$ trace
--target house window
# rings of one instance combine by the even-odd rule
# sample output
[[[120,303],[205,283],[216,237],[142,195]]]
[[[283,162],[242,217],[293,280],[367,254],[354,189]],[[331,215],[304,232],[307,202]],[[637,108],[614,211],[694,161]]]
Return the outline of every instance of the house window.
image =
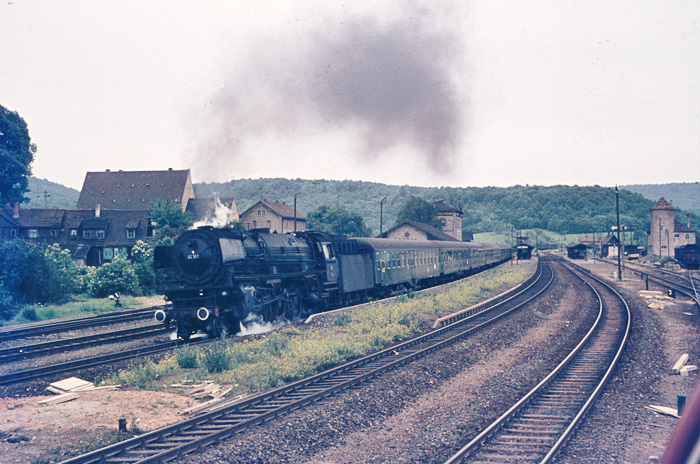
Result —
[[[84,230],[83,233],[83,238],[86,239],[90,239],[92,235],[91,232],[91,230]]]
[[[127,229],[127,239],[134,239],[136,234],[136,233],[135,229]]]
[[[29,229],[28,232],[28,238],[37,238],[38,236],[38,230],[36,229]]]
[[[105,247],[103,250],[103,258],[106,260],[112,260],[114,256],[114,252],[113,248],[109,247]]]
[[[77,238],[78,234],[78,233],[77,229],[72,229],[71,228],[70,233],[71,238]]]
[[[105,237],[105,231],[103,230],[100,230],[96,231],[96,238],[99,239],[104,239]]]
[[[674,238],[679,238],[679,234],[674,234]]]
[[[10,236],[12,237],[16,237],[17,235],[17,230],[14,229],[10,231]]]
[[[687,241],[689,238],[689,234],[685,234],[687,235],[685,237]]]
[[[50,232],[50,237],[55,237],[59,234],[56,233],[59,232],[55,229],[51,229]]]

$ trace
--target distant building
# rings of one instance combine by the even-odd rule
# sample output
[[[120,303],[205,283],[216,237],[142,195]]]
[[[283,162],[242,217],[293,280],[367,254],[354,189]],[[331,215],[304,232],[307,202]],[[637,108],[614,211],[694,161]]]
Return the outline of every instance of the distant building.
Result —
[[[385,238],[407,240],[429,240],[452,241],[458,241],[457,239],[429,225],[411,220],[405,220],[404,222],[383,233],[379,237]]]
[[[681,246],[696,243],[696,232],[690,226],[690,221],[688,217],[687,225],[683,224],[675,220],[675,209],[672,204],[667,201],[662,197],[658,201],[651,209],[651,229],[648,237],[647,248],[651,251],[651,255],[663,257],[668,256],[674,257],[674,248]]]
[[[567,252],[567,256],[571,259],[587,259],[587,247],[584,243],[580,243],[576,245],[566,246]]]
[[[98,205],[104,210],[143,210],[150,209],[153,202],[158,201],[170,201],[185,210],[189,200],[195,196],[189,169],[185,170],[174,170],[170,169],[166,171],[121,171],[87,172],[77,205],[77,209],[87,209],[94,210]]]
[[[240,215],[240,221],[247,230],[263,228],[269,229],[271,233],[287,233],[297,231],[302,232],[306,230],[306,224],[307,218],[291,206],[283,202],[263,200],[260,200],[255,204]]]
[[[446,203],[442,200],[436,199],[434,203],[437,219],[442,222],[442,231],[459,241],[463,241],[462,230],[462,223],[463,213],[461,208],[456,208]]]
[[[9,239],[21,238],[31,242],[37,242],[49,244],[56,243],[63,248],[69,250],[73,259],[84,265],[99,266],[112,260],[119,255],[130,256],[131,250],[138,240],[144,240],[151,235],[148,210],[103,210],[99,207],[93,210],[61,209],[6,209],[0,212],[0,237]]]

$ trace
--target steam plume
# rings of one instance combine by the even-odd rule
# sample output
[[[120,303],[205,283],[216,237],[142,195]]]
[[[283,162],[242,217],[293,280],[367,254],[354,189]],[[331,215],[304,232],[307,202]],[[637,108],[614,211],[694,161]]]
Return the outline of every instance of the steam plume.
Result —
[[[367,157],[387,153],[392,149],[406,146],[418,153],[435,173],[448,172],[464,125],[463,101],[458,92],[454,72],[462,53],[456,32],[429,14],[418,14],[383,24],[373,17],[355,17],[295,40],[274,40],[254,49],[250,61],[239,69],[213,97],[208,118],[212,132],[201,152],[204,157],[234,155],[250,139],[314,133],[335,130],[351,130],[358,135],[356,151],[359,161],[367,162]]]

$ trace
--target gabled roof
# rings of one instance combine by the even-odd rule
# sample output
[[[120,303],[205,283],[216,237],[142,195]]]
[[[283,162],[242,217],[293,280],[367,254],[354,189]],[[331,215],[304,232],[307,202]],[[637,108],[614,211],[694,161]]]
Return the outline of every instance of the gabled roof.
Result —
[[[695,230],[682,223],[678,221],[674,221],[674,232],[677,233],[688,233],[695,232]]]
[[[444,202],[445,201],[437,198],[434,202],[435,209],[438,214],[445,213],[455,213],[462,214],[462,208],[456,208]]]
[[[666,201],[664,197],[661,197],[657,202],[652,208],[652,210],[674,210],[674,208],[670,202]]]
[[[619,242],[616,236],[611,234],[604,238],[602,242],[602,245],[615,245],[619,243]]]
[[[451,241],[460,241],[455,238],[427,224],[408,219],[403,222],[380,235],[380,237],[386,238],[390,233],[399,228],[406,225],[410,226],[426,234],[428,239],[428,240]]]
[[[79,237],[80,242],[94,242],[109,246],[133,246],[137,240],[145,238],[147,234],[149,210],[106,210],[102,209],[100,213],[100,217],[96,219],[94,210],[65,210],[65,219],[66,235],[70,229],[96,229],[105,231],[104,239],[85,239]],[[135,239],[128,239],[126,233],[128,229],[135,229]],[[68,240],[64,237],[63,241]]]
[[[28,209],[19,209],[19,218],[15,219],[22,228],[52,228],[56,229],[60,227],[63,219],[64,210],[60,209],[53,209],[32,208]]]
[[[6,210],[0,209],[0,227],[10,227],[19,228],[19,224],[16,219],[13,218],[13,214],[12,210]]]
[[[293,219],[295,216],[294,207],[287,204],[283,202],[274,201],[274,202],[263,199],[254,204],[254,205],[245,211],[241,216],[245,215],[261,204],[265,205],[274,212],[280,216],[285,219]],[[296,219],[306,221],[307,217],[302,214],[297,210],[296,213]]]
[[[182,204],[186,186],[191,185],[190,170],[169,170],[165,171],[119,171],[87,172],[77,204],[77,209],[93,209],[99,204],[103,209],[118,210],[143,210],[151,208],[151,203],[157,200],[169,200],[176,204]]]

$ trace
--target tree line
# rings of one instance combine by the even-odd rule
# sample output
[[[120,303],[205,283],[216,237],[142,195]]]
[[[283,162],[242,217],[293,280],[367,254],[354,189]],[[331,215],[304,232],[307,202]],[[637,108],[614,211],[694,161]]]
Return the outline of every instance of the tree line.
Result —
[[[511,230],[540,229],[561,233],[586,233],[610,231],[616,223],[615,188],[596,186],[546,186],[476,187],[455,188],[451,187],[430,188],[406,186],[394,186],[369,182],[290,179],[243,179],[220,183],[194,184],[196,197],[220,196],[234,198],[241,213],[261,199],[284,201],[292,205],[296,195],[298,211],[308,216],[322,206],[339,209],[359,215],[376,236],[381,229],[386,230],[401,220],[400,210],[411,197],[417,197],[431,203],[436,199],[441,199],[453,206],[463,208],[463,230],[476,233]],[[630,230],[648,231],[650,227],[650,210],[655,201],[647,199],[638,194],[620,188],[620,222]],[[700,215],[677,208],[676,215],[680,222],[686,223],[686,214],[690,214],[691,225],[700,223]],[[380,210],[384,218],[380,225]]]

